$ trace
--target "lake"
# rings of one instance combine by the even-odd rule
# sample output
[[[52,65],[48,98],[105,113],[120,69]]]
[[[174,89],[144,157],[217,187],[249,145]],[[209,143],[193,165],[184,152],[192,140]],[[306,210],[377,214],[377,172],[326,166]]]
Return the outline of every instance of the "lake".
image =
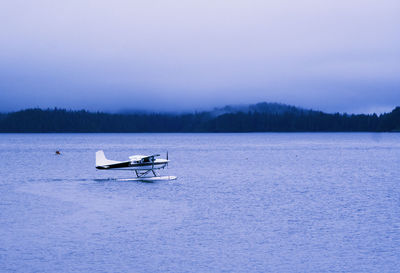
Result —
[[[399,272],[400,265],[400,134],[380,133],[251,133],[247,134],[0,134],[0,272]],[[160,174],[178,176],[177,180],[151,183],[115,181],[115,178],[129,178],[134,176],[128,171],[107,171],[95,169],[95,151],[104,149],[107,158],[115,160],[127,160],[129,155],[140,154],[169,153],[170,165]],[[55,150],[60,150],[62,155],[55,155]]]

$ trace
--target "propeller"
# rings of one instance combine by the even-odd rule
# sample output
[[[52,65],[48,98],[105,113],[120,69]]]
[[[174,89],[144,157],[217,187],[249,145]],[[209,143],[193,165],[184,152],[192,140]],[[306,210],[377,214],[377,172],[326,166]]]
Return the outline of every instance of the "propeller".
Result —
[[[166,154],[166,158],[168,161],[169,156],[168,158],[168,150]],[[167,165],[167,170],[168,168],[168,164],[170,162],[166,162],[168,163],[165,165]]]

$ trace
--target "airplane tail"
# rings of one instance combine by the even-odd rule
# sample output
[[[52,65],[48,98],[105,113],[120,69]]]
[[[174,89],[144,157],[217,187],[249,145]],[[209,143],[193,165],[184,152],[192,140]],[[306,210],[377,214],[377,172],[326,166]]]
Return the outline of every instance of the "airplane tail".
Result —
[[[103,166],[108,164],[109,162],[109,160],[107,160],[103,151],[104,150],[101,150],[96,152],[96,166]]]

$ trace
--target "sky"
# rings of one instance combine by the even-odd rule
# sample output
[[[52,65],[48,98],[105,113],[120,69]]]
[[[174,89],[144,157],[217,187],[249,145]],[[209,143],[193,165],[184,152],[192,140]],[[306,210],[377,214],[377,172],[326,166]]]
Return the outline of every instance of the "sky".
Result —
[[[0,112],[13,111],[31,107],[81,109],[115,112],[124,110],[173,111],[201,110],[231,104],[245,104],[261,102],[277,102],[331,112],[372,113],[389,111],[400,104],[400,0],[277,0],[273,1],[201,0],[149,0],[143,1],[105,0],[34,1],[0,0]]]

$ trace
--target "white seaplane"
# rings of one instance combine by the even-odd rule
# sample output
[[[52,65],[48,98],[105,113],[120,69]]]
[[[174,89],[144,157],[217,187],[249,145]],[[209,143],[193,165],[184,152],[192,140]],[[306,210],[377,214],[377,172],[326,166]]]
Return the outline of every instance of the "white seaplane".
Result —
[[[104,152],[101,150],[96,152],[96,169],[103,170],[127,170],[134,171],[136,175],[136,178],[126,179],[117,179],[123,181],[144,181],[149,182],[161,180],[174,180],[178,178],[175,176],[159,176],[156,171],[157,170],[163,169],[167,166],[169,162],[168,157],[168,151],[167,154],[166,159],[156,159],[156,157],[160,156],[159,154],[149,155],[134,155],[129,157],[129,160],[125,161],[118,161],[110,160],[106,158]],[[147,176],[151,174],[154,176]]]

